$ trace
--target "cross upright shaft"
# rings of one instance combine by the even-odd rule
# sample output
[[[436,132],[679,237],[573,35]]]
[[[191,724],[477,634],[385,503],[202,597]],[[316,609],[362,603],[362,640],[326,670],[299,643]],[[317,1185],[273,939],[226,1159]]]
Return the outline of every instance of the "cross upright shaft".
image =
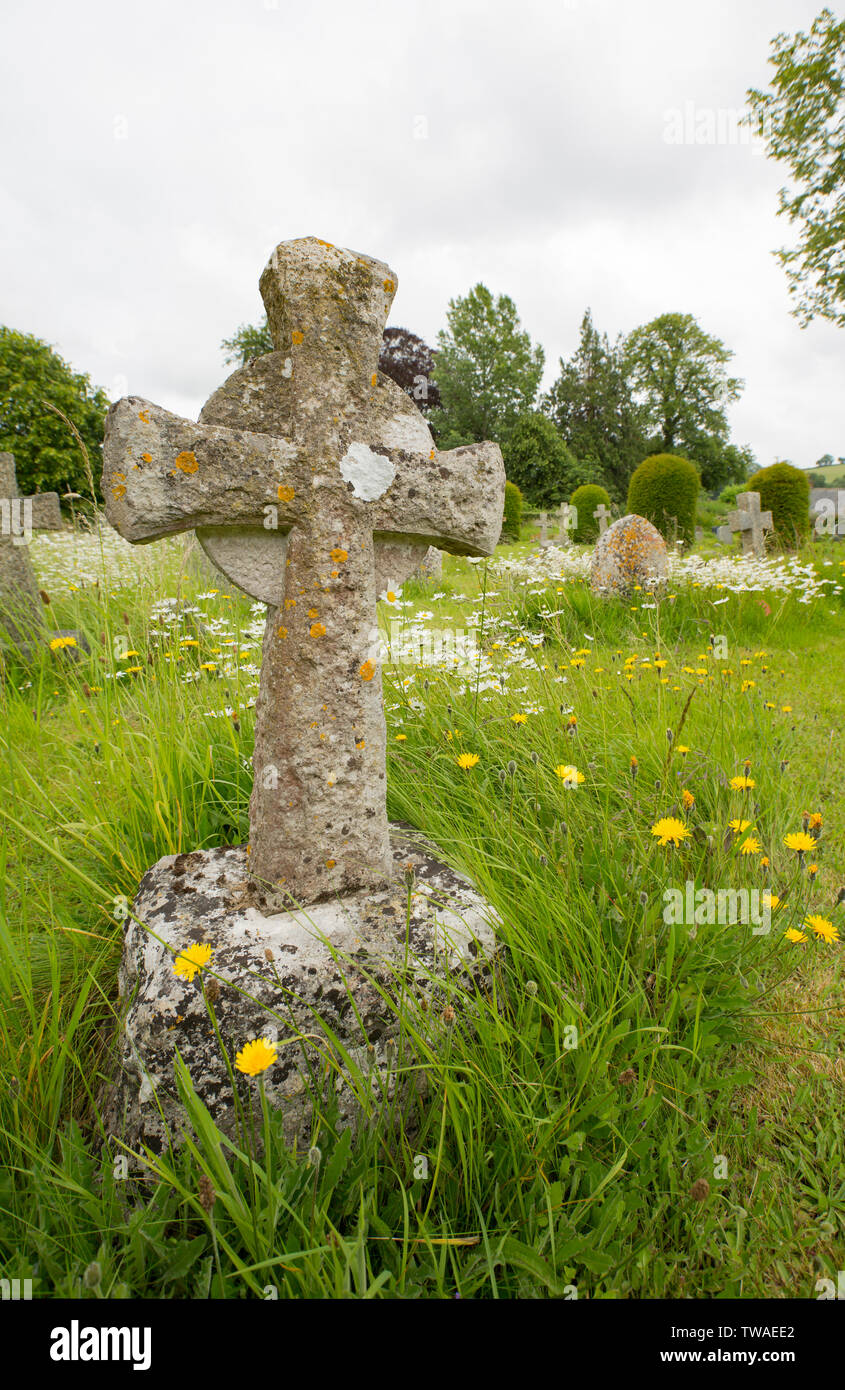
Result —
[[[197,426],[133,398],[113,407],[107,424],[104,481],[110,518],[129,539],[143,541],[187,527],[261,527],[271,505],[286,541],[278,550],[279,579],[266,624],[256,720],[253,791],[250,806],[251,873],[274,893],[303,902],[384,883],[392,867],[386,810],[385,729],[377,644],[375,548],[384,540],[432,544],[464,554],[491,554],[499,535],[505,476],[498,446],[485,444],[438,454],[424,421],[407,396],[376,370],[383,327],[396,287],[396,276],[381,262],[308,238],[278,246],[260,281],[276,351],[239,369],[208,403]]]

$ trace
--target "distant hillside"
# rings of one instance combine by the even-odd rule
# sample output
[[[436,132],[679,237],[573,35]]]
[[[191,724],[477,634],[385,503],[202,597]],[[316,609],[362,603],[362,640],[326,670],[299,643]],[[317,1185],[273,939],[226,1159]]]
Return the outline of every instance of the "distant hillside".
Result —
[[[838,463],[821,467],[815,467],[807,471],[815,474],[824,476],[826,485],[836,485],[841,483],[845,483],[845,465]]]

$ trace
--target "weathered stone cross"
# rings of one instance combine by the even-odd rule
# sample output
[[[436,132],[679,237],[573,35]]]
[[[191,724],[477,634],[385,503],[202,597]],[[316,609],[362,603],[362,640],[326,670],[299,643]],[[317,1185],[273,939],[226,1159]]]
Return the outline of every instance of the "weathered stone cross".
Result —
[[[32,530],[61,530],[60,498],[53,491],[22,498],[17,485],[14,456],[10,453],[0,453],[0,621],[16,644],[31,638],[42,625],[43,611],[39,596],[39,587],[27,549]]]
[[[600,535],[603,535],[608,528],[612,517],[612,513],[604,503],[600,503],[593,513],[594,517],[598,522]]]
[[[386,803],[385,732],[376,621],[379,576],[401,582],[432,544],[458,554],[491,555],[499,538],[504,500],[504,469],[498,445],[485,443],[439,453],[418,408],[394,382],[377,371],[383,328],[398,281],[387,265],[310,237],[278,245],[259,281],[276,350],[238,369],[209,400],[195,424],[134,397],[113,405],[106,424],[103,484],[109,520],[130,541],[147,542],[191,527],[224,573],[269,606],[256,715],[254,783],[250,807],[250,872],[276,896],[303,903],[386,883],[392,870]]]
[[[765,532],[773,529],[772,511],[760,512],[760,492],[751,491],[739,494],[736,499],[738,510],[729,514],[727,526],[719,527],[718,537],[728,544],[735,533],[741,532],[743,554],[765,555]]]
[[[558,515],[558,545],[565,546],[569,545],[571,540],[570,532],[577,524],[577,509],[565,502],[560,504]]]

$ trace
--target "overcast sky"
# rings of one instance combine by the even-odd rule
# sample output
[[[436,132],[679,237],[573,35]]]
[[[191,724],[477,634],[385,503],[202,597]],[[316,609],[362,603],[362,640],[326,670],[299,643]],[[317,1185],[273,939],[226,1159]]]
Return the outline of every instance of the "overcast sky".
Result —
[[[792,236],[776,209],[784,172],[728,127],[749,86],[766,85],[770,40],[779,30],[808,29],[823,0],[639,0],[381,0],[146,0],[138,6],[111,0],[3,0],[0,81],[3,144],[0,172],[0,322],[45,339],[113,397],[135,393],[192,418],[226,374],[219,340],[263,313],[256,282],[277,242],[309,234],[387,260],[400,279],[391,319],[435,342],[450,300],[479,281],[514,298],[526,329],[547,350],[546,386],[575,347],[585,306],[611,338],[666,311],[688,311],[736,352],[732,368],[747,384],[731,415],[733,440],[751,446],[762,465],[783,457],[805,467],[827,452],[845,455],[845,332],[818,321],[803,331],[791,315],[785,275],[770,252]],[[716,128],[715,144],[677,143],[683,127],[703,130],[708,114]]]

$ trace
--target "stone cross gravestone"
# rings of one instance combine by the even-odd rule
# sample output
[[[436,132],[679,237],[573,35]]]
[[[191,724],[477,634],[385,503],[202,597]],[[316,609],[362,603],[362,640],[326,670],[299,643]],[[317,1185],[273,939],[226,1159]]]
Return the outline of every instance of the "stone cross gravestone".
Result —
[[[398,282],[386,264],[308,238],[279,246],[260,280],[276,351],[241,368],[209,399],[198,424],[175,416],[142,399],[123,399],[110,410],[106,426],[103,485],[108,519],[129,541],[145,542],[192,527],[217,566],[243,589],[269,604],[257,709],[253,791],[250,812],[250,863],[253,876],[300,903],[385,882],[391,866],[385,801],[385,738],[376,626],[377,544],[388,542],[392,570],[416,568],[429,545],[468,555],[492,554],[499,534],[504,471],[498,446],[485,443],[438,454],[423,417],[404,392],[376,370],[382,331]]]
[[[729,514],[727,526],[719,527],[718,538],[728,545],[737,531],[742,535],[742,549],[744,554],[752,554],[762,557],[765,553],[765,532],[773,529],[772,511],[760,512],[760,492],[751,491],[739,494],[736,499],[738,510]]]
[[[568,503],[561,503],[558,514],[559,529],[558,538],[558,544],[564,546],[570,545],[571,540],[571,532],[577,524],[577,509]]]
[[[308,238],[278,245],[259,281],[276,350],[239,368],[204,406],[199,423],[177,417],[140,398],[126,398],[111,408],[106,425],[103,486],[109,520],[129,541],[146,542],[192,527],[212,560],[233,582],[268,606],[256,716],[249,850],[239,847],[166,857],[143,880],[124,942],[120,993],[133,999],[124,1027],[121,1074],[109,1103],[111,1130],[138,1142],[164,1143],[162,1119],[173,1120],[173,1048],[208,1081],[218,1123],[231,1131],[232,1111],[227,1076],[199,1001],[173,976],[173,954],[193,943],[213,942],[215,969],[245,987],[220,994],[220,1035],[234,1048],[245,1031],[278,1038],[280,1008],[290,1026],[313,1038],[315,1017],[325,1018],[350,1050],[367,1044],[379,1068],[391,1028],[372,976],[408,948],[434,970],[473,961],[493,915],[467,882],[390,831],[386,813],[385,734],[376,605],[382,587],[396,587],[416,569],[430,544],[465,556],[491,554],[499,537],[504,497],[504,469],[499,447],[489,442],[438,453],[425,420],[405,392],[376,369],[384,325],[398,283],[394,273],[379,261]],[[291,1103],[288,1131],[302,1138],[308,1127],[300,1051],[287,1049],[267,1082],[270,1100]],[[409,861],[419,885],[406,923],[401,864]],[[196,1036],[162,1036],[161,1016],[196,1023]],[[365,976],[337,961],[345,951],[377,962]],[[350,1121],[356,1107],[346,1088],[343,1112]],[[443,919],[449,921],[450,946],[442,940]]]
[[[594,512],[594,518],[598,521],[599,529],[599,534],[602,535],[606,532],[611,522],[612,514],[606,504],[601,503]]]
[[[17,484],[14,455],[0,452],[0,623],[15,646],[28,648],[34,638],[42,638],[44,628],[43,611],[38,584],[27,549],[33,531],[61,530],[61,515],[58,495],[53,492],[21,497]]]

